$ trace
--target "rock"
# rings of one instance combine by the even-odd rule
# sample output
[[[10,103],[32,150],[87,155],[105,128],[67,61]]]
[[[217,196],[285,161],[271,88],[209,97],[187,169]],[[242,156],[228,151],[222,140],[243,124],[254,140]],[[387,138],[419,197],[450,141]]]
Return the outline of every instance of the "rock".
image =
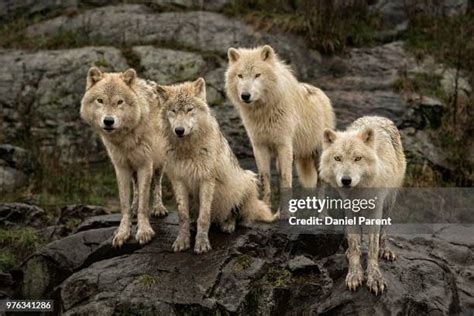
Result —
[[[322,69],[320,75],[313,83],[323,89],[329,96],[335,109],[339,127],[345,127],[361,116],[370,114],[386,116],[399,125],[403,122],[403,117],[407,109],[407,104],[403,97],[395,92],[393,88],[394,84],[398,78],[398,70],[416,68],[416,61],[403,48],[403,42],[394,42],[385,45],[369,48],[356,48],[350,50],[348,56],[344,58],[339,57],[331,58],[321,64],[326,64],[326,68]]]
[[[10,192],[25,186],[28,184],[28,179],[27,175],[31,175],[37,166],[37,162],[33,158],[31,154],[25,149],[15,146],[7,144],[0,145],[0,192]]]
[[[443,0],[435,2],[431,2],[398,0],[391,1],[387,0],[380,0],[376,1],[375,0],[373,5],[369,6],[370,9],[381,14],[385,23],[391,27],[400,28],[400,26],[409,22],[409,16],[418,12],[422,12],[439,16],[443,16],[447,15],[450,16],[467,12],[469,5],[469,0]]]
[[[110,240],[120,217],[109,215],[90,218],[82,231],[48,245],[23,264],[24,279],[23,297],[53,297],[59,302],[65,315],[97,313],[108,315],[120,313],[164,313],[168,315],[213,313],[233,313],[240,315],[251,313],[278,314],[333,313],[367,310],[373,312],[392,311],[404,314],[427,314],[436,309],[445,314],[450,312],[465,313],[473,308],[474,280],[469,277],[469,264],[461,258],[472,258],[472,247],[468,232],[473,227],[465,226],[466,238],[456,238],[458,224],[424,235],[394,235],[389,241],[399,255],[396,262],[380,261],[387,285],[387,291],[381,296],[373,296],[364,286],[353,293],[346,289],[344,280],[348,265],[341,244],[344,236],[315,229],[300,229],[286,225],[257,224],[251,229],[238,228],[234,234],[225,234],[211,229],[210,237],[213,248],[210,253],[198,256],[191,252],[173,253],[170,248],[178,232],[176,213],[171,213],[166,219],[153,220],[152,224],[157,234],[150,244],[141,247],[132,239],[121,249],[111,249]],[[111,226],[107,228],[98,228],[93,223]],[[443,251],[437,255],[433,250]]]
[[[77,49],[42,51],[34,52],[11,50],[0,50],[0,103],[3,107],[3,118],[5,138],[7,142],[15,140],[25,136],[31,139],[41,152],[63,161],[87,160],[92,161],[103,160],[106,156],[98,138],[86,124],[81,121],[79,114],[80,101],[84,92],[86,75],[89,67],[95,64],[108,71],[125,69],[128,65],[118,49],[105,47],[88,47]]]
[[[144,0],[143,3],[154,5],[160,8],[165,9],[175,9],[173,8],[192,10],[220,11],[221,11],[227,6],[228,6],[231,1],[229,0],[215,0],[211,1],[193,0]]]
[[[454,166],[450,163],[447,155],[437,146],[435,146],[428,133],[422,130],[415,131],[414,129],[402,129],[400,132],[404,148],[408,159],[413,163],[423,164],[425,161],[429,163],[433,166],[444,171],[450,171],[454,170]]]
[[[310,259],[305,256],[300,255],[293,258],[293,259],[289,260],[288,265],[289,270],[293,272],[303,272],[314,271],[318,272],[319,270],[317,265],[314,261]]]
[[[36,206],[22,203],[2,203],[0,206],[0,227],[20,227],[26,226],[34,228],[42,227],[47,220],[47,216],[46,212],[42,209]]]
[[[140,63],[144,70],[144,76],[148,79],[154,80],[160,84],[170,84],[197,79],[203,71],[205,66],[205,62],[199,54],[189,52],[166,49],[156,48],[152,46],[139,46],[133,48],[133,52],[140,58]]]
[[[239,20],[213,12],[202,11],[158,13],[145,5],[124,4],[115,6],[105,7],[88,10],[73,16],[61,16],[32,25],[27,30],[27,37],[40,37],[51,36],[67,31],[80,33],[94,39],[104,45],[120,45],[153,44],[166,47],[178,48],[218,54],[225,58],[228,48],[234,46],[252,46],[267,44],[273,45],[278,53],[286,60],[294,65],[295,70],[303,79],[310,77],[318,63],[318,53],[307,49],[302,39],[295,37],[274,32],[271,34],[254,30],[253,28]]]

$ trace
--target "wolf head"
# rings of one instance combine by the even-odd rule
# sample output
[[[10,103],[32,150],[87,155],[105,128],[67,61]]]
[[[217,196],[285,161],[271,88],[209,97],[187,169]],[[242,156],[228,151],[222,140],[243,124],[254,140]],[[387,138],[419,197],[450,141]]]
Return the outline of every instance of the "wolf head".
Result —
[[[321,157],[320,170],[321,178],[335,187],[353,188],[365,183],[373,177],[376,171],[377,165],[377,158],[375,150],[375,134],[373,128],[367,128],[361,131],[355,131],[337,132],[327,129],[324,132],[323,151]]]
[[[199,129],[204,128],[209,114],[209,109],[206,100],[206,92],[205,81],[202,77],[192,82],[187,82],[171,86],[157,86],[157,91],[161,101],[162,107],[160,112],[160,116],[166,131],[169,136],[180,138],[187,138],[197,133]]]
[[[277,62],[277,57],[272,47],[266,44],[265,46],[253,49],[241,49],[229,48],[228,55],[229,66],[226,75],[226,86],[229,97],[235,102],[239,104],[252,104],[258,101],[265,102],[265,95],[275,89],[275,82],[277,79],[277,75],[275,72],[275,65]]]
[[[82,100],[80,113],[83,120],[84,120],[95,129],[104,135],[109,135],[122,131],[126,132],[136,127],[139,123],[142,117],[145,116],[148,109],[146,105],[141,104],[139,96],[133,90],[135,84],[138,79],[134,69],[129,69],[121,73],[102,73],[96,66],[89,69],[87,76],[86,91]]]

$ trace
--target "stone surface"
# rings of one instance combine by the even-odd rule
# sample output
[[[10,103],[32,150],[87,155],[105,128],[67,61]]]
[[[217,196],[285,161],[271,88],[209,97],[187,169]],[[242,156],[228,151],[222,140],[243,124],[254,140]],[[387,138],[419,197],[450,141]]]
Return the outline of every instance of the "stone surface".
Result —
[[[50,36],[65,31],[71,31],[85,34],[96,42],[108,45],[155,44],[165,47],[186,48],[203,52],[216,53],[225,58],[229,46],[254,46],[266,44],[271,44],[277,49],[278,53],[291,63],[296,65],[295,71],[305,78],[309,77],[314,71],[313,67],[317,64],[318,53],[307,49],[301,39],[287,35],[257,31],[248,25],[236,19],[212,12],[202,11],[158,13],[143,5],[119,5],[88,10],[73,16],[62,16],[32,25],[28,29],[27,34],[32,37]]]
[[[300,313],[320,313],[335,314],[365,311],[372,313],[428,314],[437,311],[441,314],[456,313],[469,313],[474,307],[472,269],[472,226],[448,225],[428,235],[397,235],[389,240],[399,256],[396,262],[382,262],[381,266],[387,285],[387,291],[376,298],[364,286],[353,292],[346,290],[344,281],[347,265],[342,244],[343,236],[316,229],[300,230],[284,225],[256,225],[251,229],[240,228],[233,234],[226,234],[211,230],[210,237],[213,248],[210,253],[198,256],[191,252],[173,253],[170,248],[178,231],[176,214],[172,213],[166,219],[156,220],[152,224],[157,234],[150,244],[141,247],[132,239],[120,250],[110,248],[110,240],[119,217],[110,215],[90,218],[87,229],[50,244],[29,259],[23,266],[24,277],[23,294],[28,297],[54,297],[62,300],[61,311],[67,315],[98,313],[109,315],[120,313],[164,313],[170,315],[186,313],[235,313],[242,316],[251,313],[273,314]],[[94,223],[108,223],[109,227],[97,228]],[[459,231],[466,231],[460,237]]]
[[[0,206],[0,227],[8,227],[6,228],[29,226],[27,227],[37,228],[41,227],[46,221],[46,213],[43,209],[36,206],[22,203],[2,203]]]
[[[19,147],[7,144],[2,144],[0,147],[0,192],[10,192],[25,186],[28,184],[28,175],[32,174],[38,166],[36,160],[32,157],[31,153],[24,149]]]
[[[86,159],[90,161],[104,159],[105,154],[99,141],[88,126],[81,121],[79,115],[80,101],[84,92],[86,75],[89,67],[95,64],[100,66],[105,70],[123,70],[127,65],[119,50],[115,48],[103,47],[88,47],[77,49],[44,51],[34,52],[0,49],[0,100],[6,141],[17,141],[23,138],[34,139],[34,144],[39,147],[40,151],[45,155],[66,161]]]

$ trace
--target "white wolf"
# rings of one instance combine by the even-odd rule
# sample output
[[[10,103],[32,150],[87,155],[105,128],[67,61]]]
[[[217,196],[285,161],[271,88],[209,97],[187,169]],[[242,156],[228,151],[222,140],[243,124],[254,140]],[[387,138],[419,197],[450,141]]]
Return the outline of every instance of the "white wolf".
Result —
[[[119,227],[115,233],[112,244],[119,247],[130,237],[131,223],[132,217],[130,204],[131,186],[133,181],[134,193],[134,204],[137,208],[137,223],[138,227],[136,237],[140,244],[148,243],[155,234],[149,222],[148,210],[150,186],[153,175],[155,171],[155,199],[153,211],[156,215],[166,215],[167,211],[162,202],[161,195],[161,174],[159,170],[163,166],[164,158],[163,142],[159,135],[160,125],[158,120],[159,102],[155,89],[156,84],[137,78],[135,70],[131,69],[121,73],[102,73],[97,67],[91,67],[87,76],[86,91],[81,103],[81,116],[100,136],[107,150],[115,169],[118,184],[122,219]]]
[[[282,188],[292,188],[293,157],[295,160],[300,183],[306,188],[315,188],[317,184],[317,174],[316,165],[318,152],[322,146],[322,137],[324,128],[334,128],[335,119],[330,101],[326,95],[319,89],[311,85],[298,82],[288,66],[281,61],[270,46],[266,45],[255,49],[233,48],[228,49],[229,66],[226,75],[226,91],[228,96],[240,113],[245,127],[251,141],[259,173],[262,179],[263,191],[263,199],[268,205],[270,201],[270,168],[272,156],[276,156],[278,168],[280,172],[280,184]]]
[[[240,219],[244,225],[256,220],[270,222],[276,218],[266,204],[258,198],[256,175],[241,168],[228,143],[220,131],[217,121],[211,113],[206,101],[205,80],[200,78],[193,82],[188,82],[172,86],[158,86],[157,90],[162,100],[163,107],[160,113],[161,123],[167,147],[167,160],[165,171],[172,183],[177,201],[180,224],[179,234],[173,245],[174,251],[182,251],[190,248],[190,216],[197,219],[197,233],[194,251],[201,254],[211,249],[208,233],[211,222],[219,223],[223,231],[233,232],[236,225],[236,219]]]
[[[376,193],[378,198],[373,216],[380,219],[384,212],[389,212],[395,201],[397,189],[402,186],[406,168],[406,163],[399,132],[393,122],[386,118],[373,116],[367,116],[358,119],[351,124],[345,132],[339,132],[324,130],[324,146],[320,166],[320,177],[345,194],[373,188],[372,193]],[[395,254],[386,243],[386,231],[380,231],[380,225],[369,226],[369,242],[367,276],[367,285],[369,289],[377,294],[383,292],[385,286],[383,277],[379,269],[378,255],[388,260],[395,260]],[[349,247],[346,254],[349,262],[349,269],[346,279],[346,283],[349,288],[354,290],[362,283],[364,274],[360,261],[360,246],[361,242],[360,234],[348,228],[348,241]]]

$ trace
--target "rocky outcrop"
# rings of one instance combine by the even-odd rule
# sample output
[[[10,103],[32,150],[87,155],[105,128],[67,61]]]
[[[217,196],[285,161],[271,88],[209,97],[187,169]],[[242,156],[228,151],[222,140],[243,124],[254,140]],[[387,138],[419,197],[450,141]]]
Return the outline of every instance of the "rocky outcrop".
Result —
[[[118,49],[109,47],[87,47],[76,49],[32,52],[13,50],[0,50],[0,103],[2,110],[4,128],[3,132],[7,142],[22,140],[31,141],[33,145],[38,147],[43,154],[50,155],[66,161],[86,159],[90,161],[104,159],[104,152],[98,139],[86,125],[80,120],[79,113],[80,103],[85,87],[85,78],[88,68],[94,64],[110,71],[117,70],[122,70],[128,66]]]
[[[0,192],[9,192],[27,185],[28,183],[28,176],[34,173],[35,169],[38,167],[37,163],[30,152],[22,148],[3,143],[0,147]]]
[[[347,291],[344,280],[347,269],[342,234],[315,229],[306,230],[281,224],[267,225],[260,224],[250,229],[241,228],[231,235],[211,230],[210,237],[213,248],[210,253],[198,256],[191,252],[173,253],[170,248],[178,231],[175,213],[152,223],[157,234],[151,244],[141,247],[132,239],[120,250],[110,248],[110,239],[120,219],[119,215],[107,215],[89,219],[80,232],[50,244],[31,257],[23,266],[24,278],[22,294],[26,297],[53,297],[62,303],[55,307],[67,315],[90,314],[110,315],[120,313],[141,313],[146,312],[170,315],[188,313],[235,313],[241,315],[255,313],[279,315],[289,313],[348,314],[363,310],[375,314],[391,311],[391,313],[426,315],[435,311],[441,314],[468,313],[474,308],[472,270],[474,241],[470,233],[472,226],[440,226],[433,234],[397,235],[390,242],[400,256],[396,262],[382,262],[381,266],[388,288],[383,295],[376,297],[363,287],[354,292]]]

